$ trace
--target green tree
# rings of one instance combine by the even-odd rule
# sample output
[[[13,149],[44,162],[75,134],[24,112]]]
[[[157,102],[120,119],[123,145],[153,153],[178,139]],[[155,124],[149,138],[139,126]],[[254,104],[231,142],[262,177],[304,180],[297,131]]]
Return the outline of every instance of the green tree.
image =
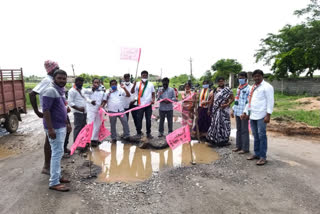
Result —
[[[297,10],[293,13],[298,16],[309,15],[306,19],[306,21],[294,26],[288,25],[284,26],[277,34],[268,34],[267,38],[261,40],[260,49],[255,53],[256,61],[263,61],[267,65],[272,65],[271,69],[277,78],[297,77],[306,71],[306,76],[313,77],[314,70],[320,69],[320,39],[320,7],[317,0],[311,0],[311,3],[305,8],[301,10]]]
[[[213,75],[211,70],[207,70],[204,74],[205,75],[201,76],[200,80],[201,84],[204,80],[213,81]]]
[[[84,78],[84,82],[87,83],[91,83],[92,82],[92,78],[91,75],[84,73],[83,73],[78,76]]]
[[[242,65],[235,59],[221,59],[211,66],[211,68],[214,72],[212,79],[215,82],[217,77],[223,77],[226,79],[228,79],[230,73],[237,74],[242,70]]]

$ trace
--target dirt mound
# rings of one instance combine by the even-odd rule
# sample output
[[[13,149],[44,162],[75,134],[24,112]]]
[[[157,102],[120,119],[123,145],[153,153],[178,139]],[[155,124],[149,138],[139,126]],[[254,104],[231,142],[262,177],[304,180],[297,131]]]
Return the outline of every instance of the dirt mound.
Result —
[[[295,101],[300,104],[297,108],[299,109],[308,110],[319,110],[320,108],[320,97],[304,97],[306,98],[302,98]]]
[[[286,135],[297,135],[320,136],[320,128],[318,127],[313,127],[306,124],[307,123],[297,122],[293,121],[291,117],[285,116],[287,117],[277,117],[272,119],[270,124],[268,126],[268,131],[280,132]]]

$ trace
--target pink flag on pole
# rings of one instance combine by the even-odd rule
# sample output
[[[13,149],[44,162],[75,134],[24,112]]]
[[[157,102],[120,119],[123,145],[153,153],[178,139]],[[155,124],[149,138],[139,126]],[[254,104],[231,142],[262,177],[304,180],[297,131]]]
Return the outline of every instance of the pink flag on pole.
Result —
[[[104,125],[104,121],[100,127],[99,133],[98,135],[99,141],[102,141],[106,138],[111,135],[110,131],[107,129],[106,128]]]
[[[71,156],[75,151],[77,147],[85,148],[86,144],[91,142],[92,133],[93,129],[93,121],[91,124],[87,124],[80,132],[77,137],[75,141],[71,147],[70,149],[71,153],[70,152]]]
[[[191,141],[190,132],[189,126],[187,125],[182,127],[178,129],[177,129],[173,132],[166,136],[166,139],[168,144],[172,150],[173,150],[178,147],[178,146]]]
[[[141,49],[142,48],[121,48],[121,52],[120,59],[123,60],[129,60],[140,61]]]

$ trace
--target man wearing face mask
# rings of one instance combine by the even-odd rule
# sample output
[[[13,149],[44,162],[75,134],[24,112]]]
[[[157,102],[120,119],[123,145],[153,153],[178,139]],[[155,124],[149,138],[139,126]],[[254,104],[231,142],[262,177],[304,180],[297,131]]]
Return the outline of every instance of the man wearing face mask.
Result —
[[[158,138],[163,137],[164,127],[164,122],[166,116],[168,123],[168,134],[169,134],[173,131],[172,126],[173,128],[173,105],[171,102],[167,101],[163,101],[160,103],[159,114],[160,118],[159,129],[159,133]],[[162,81],[163,88],[162,89],[159,93],[158,100],[164,99],[167,98],[173,101],[177,101],[175,91],[173,88],[169,87],[169,80],[168,78],[164,78]]]
[[[61,159],[63,155],[64,148],[64,144],[66,133],[71,131],[71,127],[70,122],[67,115],[67,110],[65,106],[65,95],[64,86],[66,85],[67,75],[66,71],[60,70],[56,70],[53,75],[53,82],[47,87],[42,96],[43,121],[45,130],[48,137],[52,152],[51,153],[50,174],[49,185],[49,189],[60,191],[69,191],[69,188],[60,183],[69,183],[70,181],[61,177]]]
[[[232,109],[231,116],[233,119],[235,115],[236,117],[236,125],[237,129],[236,138],[236,148],[232,150],[239,153],[237,154],[244,154],[249,152],[249,138],[248,121],[250,121],[246,118],[245,117],[242,121],[240,117],[242,115],[246,105],[248,102],[248,98],[250,91],[250,87],[247,82],[247,73],[245,72],[241,72],[238,74],[239,86],[237,90],[235,99],[235,103]]]
[[[77,77],[75,80],[75,85],[69,90],[68,97],[68,102],[70,106],[72,109],[74,116],[74,131],[73,136],[75,141],[78,135],[82,129],[86,124],[87,115],[86,110],[86,100],[84,96],[84,89],[82,88],[84,80],[82,77]]]
[[[107,92],[106,97],[107,109],[108,113],[115,113],[124,112],[124,108],[123,104],[125,97],[130,97],[130,94],[123,84],[121,84],[120,89],[118,89],[116,80],[112,80],[111,79],[110,84],[111,89]],[[125,140],[130,140],[130,132],[126,115],[121,116],[109,116],[110,123],[111,127],[111,136],[112,140],[111,143],[116,143],[117,141],[117,135],[116,126],[117,118],[119,118],[122,124],[123,128],[123,133],[124,131],[123,138]]]
[[[93,122],[93,131],[91,140],[91,144],[92,146],[96,146],[100,143],[98,140],[98,136],[100,127],[102,122],[100,118],[99,111],[100,106],[104,106],[105,95],[104,91],[100,90],[100,81],[98,78],[94,78],[92,82],[92,88],[88,90],[85,90],[85,97],[87,101],[86,109],[87,111],[87,124],[89,124]]]
[[[150,82],[148,80],[148,72],[146,71],[142,71],[141,74],[141,80],[137,85],[136,82],[135,82],[131,90],[131,94],[135,92],[137,97],[138,105],[139,106],[148,105],[148,106],[144,108],[137,110],[137,133],[136,137],[140,138],[142,134],[141,130],[142,130],[143,113],[144,114],[145,114],[147,134],[147,138],[152,139],[153,137],[151,134],[151,122],[152,110],[152,106],[155,102],[155,92],[154,85]]]
[[[126,111],[133,108],[137,106],[136,103],[136,97],[135,93],[130,93],[130,97],[124,97],[124,107],[125,111]],[[130,74],[125,74],[124,77],[124,86],[127,90],[127,91],[131,92],[132,87],[133,89],[133,85],[130,81]],[[131,112],[134,123],[137,128],[137,112],[135,111],[133,111]],[[127,116],[127,120],[129,120],[129,113],[127,113],[126,116]]]
[[[210,98],[212,97],[212,93],[210,97],[210,93],[209,82],[206,80],[204,80],[202,86],[202,88],[199,95],[199,99],[198,116],[198,124],[200,136],[206,136],[209,128],[211,124],[211,119],[209,115],[208,114],[208,106],[210,102]],[[193,129],[193,135],[195,135],[197,128],[196,130],[196,125]]]

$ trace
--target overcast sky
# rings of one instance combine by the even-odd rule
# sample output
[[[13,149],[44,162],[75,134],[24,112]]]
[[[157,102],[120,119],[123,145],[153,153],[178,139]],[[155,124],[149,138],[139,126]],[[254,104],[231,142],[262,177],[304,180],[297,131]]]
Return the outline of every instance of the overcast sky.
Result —
[[[181,74],[189,74],[190,69],[188,60],[191,55],[193,59],[193,69],[195,77],[199,77],[217,61],[222,58],[230,58],[237,59],[243,66],[243,70],[250,71],[259,68],[267,72],[269,68],[255,63],[254,54],[259,47],[260,39],[266,37],[267,33],[275,33],[286,24],[294,24],[301,22],[293,14],[294,10],[303,8],[308,4],[309,0],[203,0],[158,0],[116,0],[112,1],[102,0],[85,1],[81,0],[57,0],[53,1],[41,0],[0,0],[0,68],[23,68],[25,75],[45,76],[43,62],[48,59],[57,61],[61,68],[72,74],[71,64],[75,65],[76,74],[86,73],[111,76],[120,75],[129,72],[134,75],[136,68],[136,62],[120,60],[120,47],[138,47],[142,48],[139,70],[147,70],[151,73],[159,75],[162,67],[164,76],[170,77]]]

